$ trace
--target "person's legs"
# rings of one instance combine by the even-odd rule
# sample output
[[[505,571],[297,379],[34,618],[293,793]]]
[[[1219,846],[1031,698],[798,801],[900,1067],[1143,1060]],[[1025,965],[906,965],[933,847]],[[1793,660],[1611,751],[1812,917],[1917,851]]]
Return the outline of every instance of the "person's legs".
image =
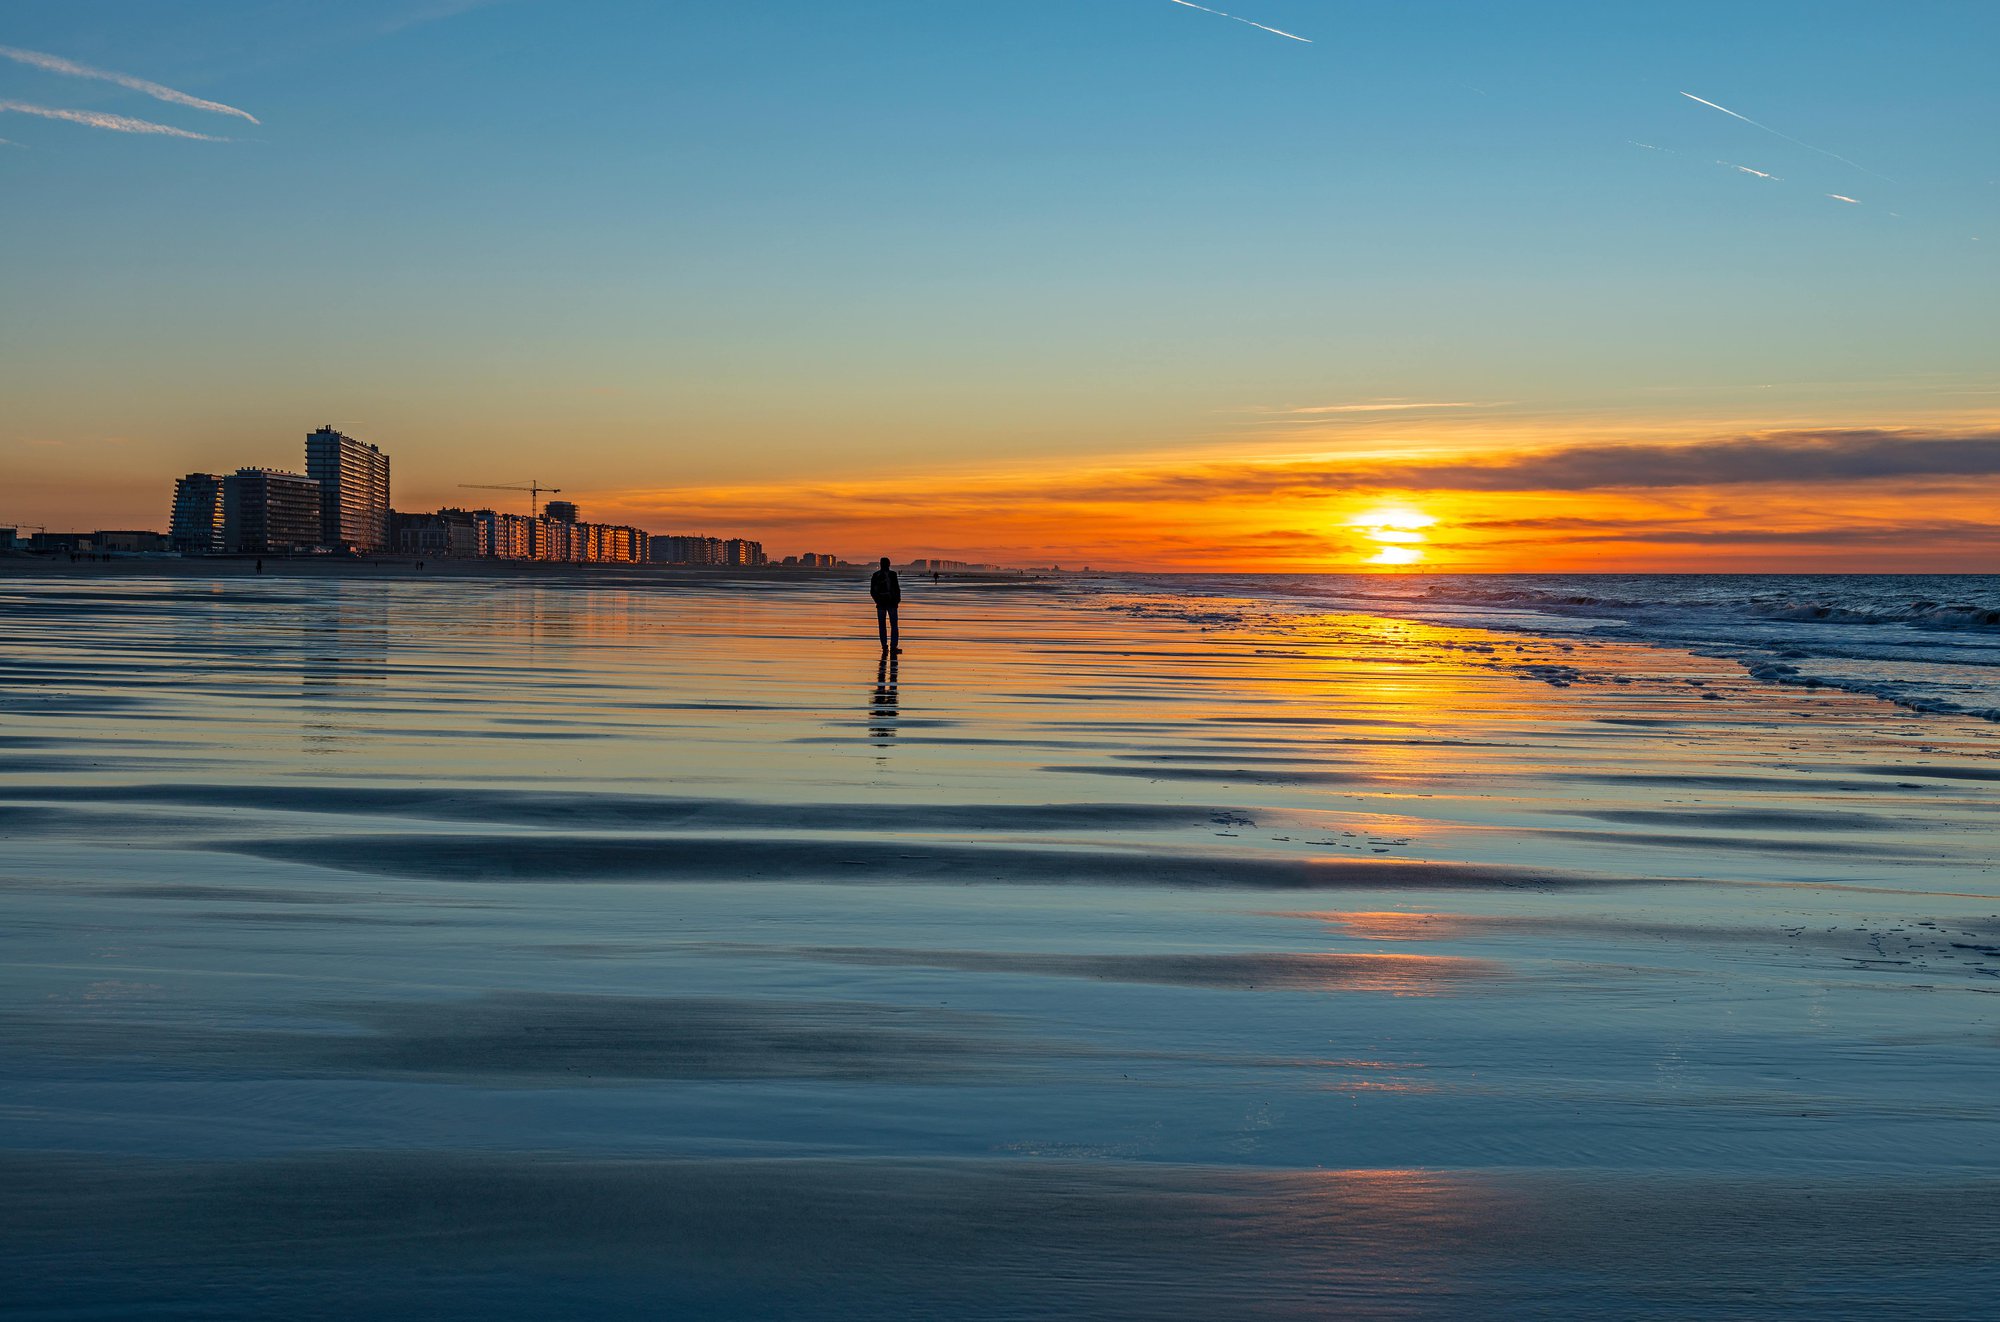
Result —
[[[878,621],[878,631],[883,652],[888,653],[891,647],[890,634],[890,621],[892,617],[890,608],[878,603],[877,607]]]
[[[899,607],[891,605],[887,611],[888,635],[887,646],[891,652],[900,651],[899,624]]]

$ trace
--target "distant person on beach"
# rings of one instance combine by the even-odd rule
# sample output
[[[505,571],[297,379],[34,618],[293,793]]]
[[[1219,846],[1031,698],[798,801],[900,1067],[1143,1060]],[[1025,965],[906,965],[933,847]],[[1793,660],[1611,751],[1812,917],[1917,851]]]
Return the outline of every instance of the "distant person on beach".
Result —
[[[880,567],[870,578],[870,594],[876,606],[878,618],[878,629],[884,654],[900,654],[898,610],[901,597],[899,577],[890,567],[890,559],[885,556],[880,560]]]

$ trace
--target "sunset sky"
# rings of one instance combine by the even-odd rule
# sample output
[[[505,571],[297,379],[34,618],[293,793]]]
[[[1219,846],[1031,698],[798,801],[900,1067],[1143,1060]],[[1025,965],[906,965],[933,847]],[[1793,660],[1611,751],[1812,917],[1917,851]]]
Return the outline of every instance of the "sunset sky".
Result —
[[[761,536],[770,549],[1167,569],[1994,569],[2000,552],[2000,270],[2000,7],[1985,2],[1604,4],[1230,0],[1214,6],[1279,32],[1168,0],[727,0],[14,1],[0,6],[0,526],[164,527],[173,477],[252,463],[299,468],[305,432],[328,421],[391,452],[399,509],[484,502],[456,484],[540,479],[599,517],[671,532]]]

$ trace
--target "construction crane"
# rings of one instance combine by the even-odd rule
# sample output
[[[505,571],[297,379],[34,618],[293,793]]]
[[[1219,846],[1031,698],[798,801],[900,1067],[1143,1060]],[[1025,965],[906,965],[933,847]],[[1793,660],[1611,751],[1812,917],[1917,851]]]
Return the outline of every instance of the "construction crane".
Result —
[[[531,495],[531,517],[540,517],[540,495],[545,492],[549,494],[560,494],[563,489],[543,486],[537,482],[531,480],[528,484],[458,484],[463,488],[489,490],[528,491]]]

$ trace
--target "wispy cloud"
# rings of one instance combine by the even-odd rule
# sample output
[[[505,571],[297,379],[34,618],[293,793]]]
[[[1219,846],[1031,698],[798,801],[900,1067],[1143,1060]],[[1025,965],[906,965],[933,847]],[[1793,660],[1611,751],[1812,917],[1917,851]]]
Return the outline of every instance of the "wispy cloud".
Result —
[[[1490,407],[1486,403],[1463,401],[1420,401],[1387,400],[1299,407],[1259,411],[1279,413],[1287,417],[1300,417],[1351,414],[1367,414],[1412,411]]]
[[[1681,95],[1690,100],[1718,111],[1795,145],[1839,162],[1860,171],[1888,181],[1886,177],[1843,156],[1802,141],[1722,105],[1682,90]]]
[[[505,0],[429,0],[410,10],[383,23],[379,30],[382,35],[390,35],[410,28],[450,19],[472,11],[505,2]]]
[[[0,113],[18,113],[124,133],[165,136],[203,141],[224,142],[231,139],[194,132],[163,124],[109,113],[49,107],[9,100],[0,100]]]
[[[246,111],[221,103],[200,98],[154,82],[121,73],[99,69],[46,53],[0,45],[0,57],[57,74],[112,83],[168,103],[239,118],[253,124],[261,122]]]
[[[1301,43],[1312,44],[1311,39],[1232,14],[1194,3],[1193,0],[1171,0],[1172,3],[1236,21],[1275,35]]]
[[[1763,181],[1782,184],[1785,180],[1774,173],[1751,167],[1732,161],[1721,159],[1716,159],[1713,164],[1733,173],[1749,176]],[[1628,144],[1648,151],[1672,155],[1682,155],[1672,149],[1660,147],[1650,144],[1627,139]],[[1859,200],[1847,195],[1835,193],[1826,193],[1822,196],[1844,203],[1855,205],[1866,205]],[[1715,108],[1740,119],[1745,118],[1732,111],[1687,93],[1681,95]],[[1754,123],[1756,122],[1747,120],[1745,122]],[[1756,125],[1761,128],[1765,126]],[[1865,171],[1872,174],[1872,171]]]

